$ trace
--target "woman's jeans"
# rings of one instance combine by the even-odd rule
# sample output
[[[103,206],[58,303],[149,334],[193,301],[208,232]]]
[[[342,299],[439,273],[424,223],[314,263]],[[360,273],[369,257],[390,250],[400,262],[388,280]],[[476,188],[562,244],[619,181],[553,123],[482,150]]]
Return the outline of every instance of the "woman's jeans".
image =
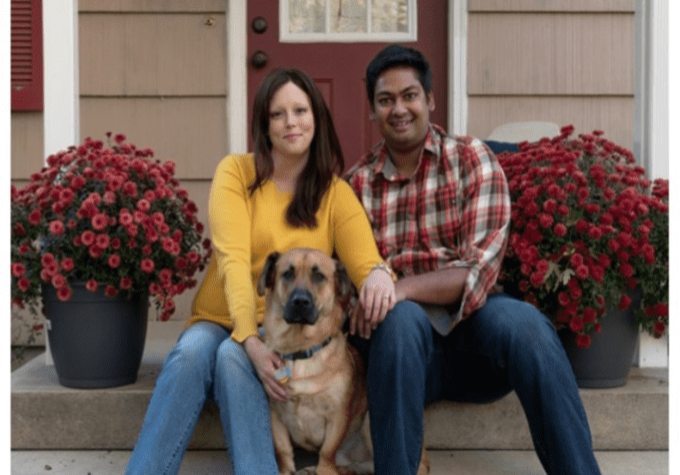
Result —
[[[227,330],[218,325],[207,322],[199,322],[185,330],[165,361],[154,390],[139,437],[129,460],[126,474],[152,475],[177,474],[205,402],[209,398],[214,399],[219,406],[222,425],[234,475],[249,475],[256,474],[273,475],[278,474],[271,432],[269,408],[265,391],[243,347],[231,339]]]
[[[488,297],[485,305],[444,337],[434,331],[423,308],[411,301],[399,302],[367,340],[354,335],[351,340],[359,349],[367,365],[370,420],[375,454],[375,475],[416,474],[423,441],[423,409],[426,404],[442,399],[460,402],[484,403],[499,399],[514,390],[517,394],[527,417],[536,452],[547,474],[600,474],[593,452],[590,430],[571,367],[551,322],[534,307],[502,294],[493,294]]]

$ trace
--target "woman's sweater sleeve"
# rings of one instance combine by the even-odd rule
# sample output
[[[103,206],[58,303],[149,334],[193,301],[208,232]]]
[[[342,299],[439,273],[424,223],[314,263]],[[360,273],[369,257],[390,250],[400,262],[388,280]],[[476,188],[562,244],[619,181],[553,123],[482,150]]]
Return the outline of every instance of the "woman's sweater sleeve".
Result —
[[[383,262],[376,245],[371,226],[365,211],[349,184],[343,180],[337,178],[333,200],[334,247],[340,260],[346,267],[350,277],[355,286],[360,290],[364,281],[375,265]]]
[[[249,203],[249,193],[244,169],[239,165],[240,161],[238,156],[228,156],[219,163],[211,188],[208,211],[218,275],[222,283],[234,327],[231,336],[237,342],[243,342],[247,337],[257,334],[257,325],[255,299],[251,276],[251,209]]]

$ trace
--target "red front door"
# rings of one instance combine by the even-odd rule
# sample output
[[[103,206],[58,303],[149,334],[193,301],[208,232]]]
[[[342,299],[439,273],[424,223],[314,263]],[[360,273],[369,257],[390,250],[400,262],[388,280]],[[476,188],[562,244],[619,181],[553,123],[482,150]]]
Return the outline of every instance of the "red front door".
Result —
[[[279,0],[248,0],[247,24],[248,32],[248,125],[251,119],[251,108],[255,92],[265,75],[275,67],[290,67],[304,70],[315,80],[329,105],[345,156],[345,169],[356,163],[366,150],[380,139],[376,126],[370,121],[365,89],[365,68],[374,55],[389,43],[365,42],[356,43],[336,42],[302,43],[279,43]],[[402,43],[423,51],[433,69],[433,90],[437,107],[431,115],[432,121],[446,128],[448,69],[447,11],[446,2],[427,2],[420,0],[418,7],[417,41]],[[254,66],[263,55],[256,56],[258,52],[264,53],[267,62],[263,65]],[[259,17],[266,21],[253,24],[254,20]],[[265,25],[266,29],[260,33],[255,31]],[[431,3],[438,3],[438,8],[429,7]],[[252,149],[252,141],[249,137],[249,148]]]

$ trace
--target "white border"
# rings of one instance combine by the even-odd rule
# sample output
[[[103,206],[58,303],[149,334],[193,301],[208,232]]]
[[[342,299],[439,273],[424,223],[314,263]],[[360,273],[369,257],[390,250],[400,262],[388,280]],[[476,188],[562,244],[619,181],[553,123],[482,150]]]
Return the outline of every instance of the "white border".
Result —
[[[248,153],[248,125],[247,121],[248,113],[247,86],[247,1],[240,0],[229,0],[226,7],[227,21],[227,33],[228,69],[227,73],[228,83],[227,116],[228,128],[227,133],[230,153]]]
[[[449,16],[449,51],[448,72],[449,76],[448,107],[448,130],[451,135],[466,135],[468,127],[467,65],[467,31],[468,13],[466,0],[449,0],[448,4]]]
[[[78,0],[43,0],[42,5],[43,35],[43,56],[44,100],[43,120],[44,126],[44,158],[79,142],[79,105]],[[45,332],[46,363],[49,367],[53,364],[47,332]]]
[[[669,46],[668,37],[668,0],[657,0],[653,2],[637,0],[635,15],[635,105],[633,135],[634,139],[633,151],[637,160],[646,170],[650,178],[669,177],[669,89],[668,74],[669,70],[668,57]],[[641,331],[638,363],[639,367],[669,367],[669,344],[668,335],[658,340]]]
[[[78,0],[42,0],[43,33],[44,121],[44,153],[45,157],[79,143],[79,86],[78,63]]]
[[[355,33],[333,33],[329,32],[319,33],[288,33],[288,21],[289,17],[288,10],[288,2],[285,0],[279,0],[279,41],[283,43],[306,43],[313,42],[317,43],[330,42],[342,43],[381,42],[405,42],[416,41],[418,36],[417,25],[417,6],[418,0],[409,0],[408,23],[409,27],[409,31],[405,33],[374,33],[370,31]],[[326,22],[326,29],[330,24],[330,8],[327,0],[325,4]],[[367,28],[371,30],[371,13],[370,6],[367,4],[368,14],[368,23]]]

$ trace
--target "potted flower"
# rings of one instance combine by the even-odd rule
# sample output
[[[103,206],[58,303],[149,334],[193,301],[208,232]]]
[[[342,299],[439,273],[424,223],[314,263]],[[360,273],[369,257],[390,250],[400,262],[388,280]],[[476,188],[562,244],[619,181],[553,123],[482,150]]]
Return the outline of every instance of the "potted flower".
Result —
[[[39,172],[32,175],[28,184],[19,189],[11,185],[11,288],[13,305],[35,309],[43,298],[49,339],[58,374],[61,368],[54,348],[60,345],[51,339],[57,311],[51,302],[63,303],[90,302],[98,294],[111,301],[131,302],[144,313],[142,326],[145,334],[149,296],[154,300],[159,320],[167,320],[175,310],[174,297],[197,285],[193,275],[203,268],[210,254],[210,241],[202,238],[204,228],[196,216],[197,208],[174,177],[175,165],[152,160],[153,152],[125,142],[125,135],[107,133],[108,147],[100,140],[86,139],[83,144],[47,157],[47,165]],[[93,321],[101,312],[101,307],[84,308],[85,321]],[[73,336],[78,339],[97,340],[89,333]],[[71,306],[65,313],[78,314]],[[70,346],[78,346],[77,341],[70,341]]]
[[[561,128],[561,134],[551,139],[545,138],[536,143],[519,143],[519,152],[499,154],[498,158],[507,176],[512,201],[511,230],[500,280],[508,290],[536,306],[551,318],[556,327],[568,331],[578,348],[588,348],[609,320],[608,310],[635,310],[634,322],[658,338],[665,333],[668,323],[668,180],[657,179],[653,182],[646,178],[644,169],[636,164],[631,152],[605,139],[601,130],[571,138],[573,125]],[[639,306],[630,305],[639,298]]]

